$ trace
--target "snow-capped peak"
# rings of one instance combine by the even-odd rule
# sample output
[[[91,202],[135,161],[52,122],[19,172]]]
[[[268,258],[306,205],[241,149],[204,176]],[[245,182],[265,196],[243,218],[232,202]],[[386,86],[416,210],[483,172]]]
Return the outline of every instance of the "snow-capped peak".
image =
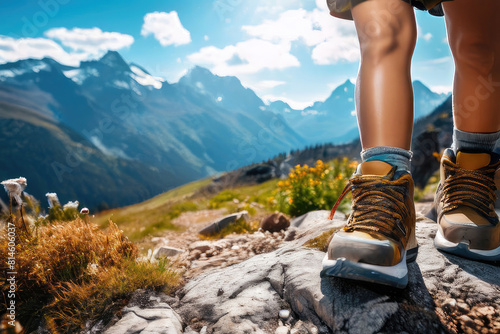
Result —
[[[131,77],[138,83],[144,86],[152,86],[157,89],[160,89],[162,86],[164,81],[162,78],[158,77],[151,76],[151,75],[145,72],[137,66],[131,65],[130,67],[132,71]]]

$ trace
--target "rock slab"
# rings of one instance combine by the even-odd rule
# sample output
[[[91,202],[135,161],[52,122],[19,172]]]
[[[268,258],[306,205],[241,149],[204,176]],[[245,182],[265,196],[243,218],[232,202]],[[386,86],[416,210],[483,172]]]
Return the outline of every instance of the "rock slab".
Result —
[[[146,292],[142,290],[136,291],[128,305],[121,311],[123,317],[103,332],[107,334],[179,334],[183,333],[183,327],[182,320],[178,314],[170,307],[166,300],[171,299],[167,296],[150,292]]]
[[[284,326],[279,319],[279,310],[291,309],[288,325],[296,333],[429,333],[465,332],[470,333],[498,333],[500,329],[500,288],[499,284],[500,270],[498,266],[466,260],[439,252],[432,246],[437,224],[421,216],[417,219],[417,235],[420,246],[418,261],[409,264],[409,283],[406,289],[400,290],[373,284],[334,278],[320,278],[321,261],[325,253],[302,246],[305,242],[330,229],[342,226],[346,219],[339,214],[332,222],[327,219],[328,211],[316,211],[295,219],[290,226],[295,230],[293,241],[283,243],[276,251],[255,256],[241,263],[202,275],[188,282],[179,296],[179,302],[173,306],[188,324],[208,324],[207,333],[272,333],[284,331]],[[298,321],[302,322],[300,329],[294,330]]]

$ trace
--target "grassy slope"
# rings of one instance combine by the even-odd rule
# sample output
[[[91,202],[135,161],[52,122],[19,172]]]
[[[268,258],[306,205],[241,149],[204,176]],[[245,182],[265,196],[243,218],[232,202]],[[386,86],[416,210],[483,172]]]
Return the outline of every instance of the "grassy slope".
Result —
[[[144,202],[121,208],[105,211],[96,215],[93,221],[101,227],[107,226],[109,218],[118,225],[131,240],[140,241],[150,236],[158,234],[165,230],[182,230],[170,222],[181,212],[214,208],[226,208],[228,213],[239,211],[238,205],[233,202],[233,198],[237,198],[240,202],[247,203],[256,202],[266,206],[262,211],[249,213],[259,214],[271,210],[268,206],[267,199],[276,188],[277,180],[272,180],[261,184],[239,187],[223,191],[227,198],[221,199],[220,195],[202,193],[200,190],[211,183],[211,179],[207,178],[189,183],[159,195]]]

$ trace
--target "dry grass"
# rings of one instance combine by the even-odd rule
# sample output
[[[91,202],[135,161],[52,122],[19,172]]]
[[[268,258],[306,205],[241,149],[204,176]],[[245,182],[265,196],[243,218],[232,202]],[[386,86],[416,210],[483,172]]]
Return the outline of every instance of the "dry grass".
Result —
[[[106,230],[100,230],[96,224],[88,224],[80,218],[70,222],[49,224],[39,226],[33,236],[26,235],[20,228],[20,223],[16,221],[17,229],[16,247],[17,295],[17,318],[28,332],[34,329],[42,318],[53,333],[64,333],[77,331],[82,328],[87,320],[105,317],[109,318],[127,302],[132,292],[141,288],[171,291],[180,282],[180,276],[170,269],[167,263],[153,264],[137,263],[138,248],[126,238],[114,223],[110,221],[109,226]],[[0,239],[0,258],[6,259],[8,255],[7,240],[2,232]],[[3,303],[0,307],[0,314],[6,310]],[[2,291],[5,296],[8,287],[4,285]]]

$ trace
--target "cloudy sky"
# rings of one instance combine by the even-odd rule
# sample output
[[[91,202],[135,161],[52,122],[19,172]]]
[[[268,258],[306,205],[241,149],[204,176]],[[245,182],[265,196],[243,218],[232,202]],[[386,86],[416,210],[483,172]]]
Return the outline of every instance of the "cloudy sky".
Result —
[[[127,61],[141,65],[153,75],[162,77],[171,82],[175,82],[194,65],[205,66],[217,75],[236,75],[244,85],[253,89],[265,100],[281,99],[298,108],[306,106],[317,100],[324,100],[336,86],[348,79],[354,80],[359,64],[358,45],[353,22],[329,17],[324,0],[82,0],[1,0],[0,9],[3,14],[0,23],[0,63],[11,62],[19,59],[51,57],[64,64],[78,65],[80,61],[98,58],[108,50],[118,50]],[[417,10],[419,33],[412,71],[413,76],[438,92],[449,91],[452,85],[453,65],[445,32],[444,20]]]

